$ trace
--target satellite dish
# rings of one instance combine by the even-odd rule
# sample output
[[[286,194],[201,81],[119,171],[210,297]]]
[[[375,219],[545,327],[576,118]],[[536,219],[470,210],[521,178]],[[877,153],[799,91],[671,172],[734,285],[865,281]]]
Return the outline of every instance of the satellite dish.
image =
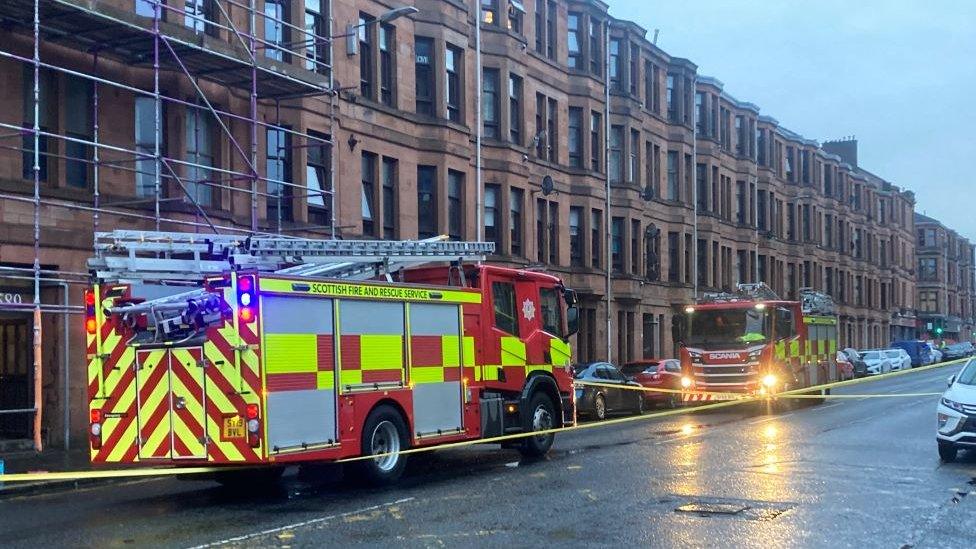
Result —
[[[543,179],[541,184],[541,188],[543,196],[548,196],[553,193],[554,189],[554,181],[550,175],[546,175]]]

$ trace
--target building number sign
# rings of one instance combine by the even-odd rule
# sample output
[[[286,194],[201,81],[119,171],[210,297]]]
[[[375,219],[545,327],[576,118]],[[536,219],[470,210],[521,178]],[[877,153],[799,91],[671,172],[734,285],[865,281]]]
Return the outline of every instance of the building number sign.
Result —
[[[22,295],[18,294],[10,293],[0,293],[0,303],[9,304],[19,304],[23,303],[23,299]]]

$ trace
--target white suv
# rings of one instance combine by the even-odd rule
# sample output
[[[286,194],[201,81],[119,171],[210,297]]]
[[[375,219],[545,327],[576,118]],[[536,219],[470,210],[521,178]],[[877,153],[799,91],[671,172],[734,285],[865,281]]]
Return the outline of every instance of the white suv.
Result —
[[[976,358],[970,358],[959,373],[949,378],[949,386],[942,396],[937,409],[937,439],[940,458],[947,462],[954,461],[960,448],[976,448]]]

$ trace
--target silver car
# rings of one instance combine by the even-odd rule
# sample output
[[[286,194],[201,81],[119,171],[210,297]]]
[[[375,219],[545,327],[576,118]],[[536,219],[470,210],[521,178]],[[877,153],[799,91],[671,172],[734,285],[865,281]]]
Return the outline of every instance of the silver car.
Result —
[[[883,350],[864,350],[858,352],[866,365],[866,370],[868,375],[875,375],[889,373],[892,369],[891,361]]]

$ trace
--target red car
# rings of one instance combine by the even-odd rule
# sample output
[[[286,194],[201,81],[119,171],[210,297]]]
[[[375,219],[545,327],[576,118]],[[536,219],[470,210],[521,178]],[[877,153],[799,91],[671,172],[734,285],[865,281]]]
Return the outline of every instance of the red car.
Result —
[[[643,359],[625,364],[621,369],[622,373],[638,382],[641,386],[649,388],[681,390],[681,371],[679,359]],[[674,408],[680,405],[682,401],[680,393],[646,391],[644,395],[646,404],[663,404],[670,408]]]

